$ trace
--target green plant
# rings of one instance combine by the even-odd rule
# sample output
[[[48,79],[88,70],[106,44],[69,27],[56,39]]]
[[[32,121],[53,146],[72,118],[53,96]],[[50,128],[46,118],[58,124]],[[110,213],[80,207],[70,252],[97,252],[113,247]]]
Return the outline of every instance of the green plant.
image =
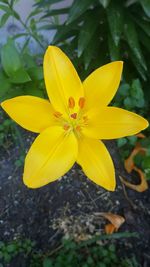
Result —
[[[0,258],[1,262],[6,263],[6,264],[11,262],[12,259],[18,255],[18,254],[23,253],[24,257],[27,257],[31,251],[32,251],[34,246],[35,246],[35,242],[33,242],[29,239],[24,239],[26,240],[20,241],[18,240],[7,243],[0,241]]]
[[[149,25],[150,15],[150,11],[149,4],[145,1],[136,0],[137,1],[99,0],[89,1],[91,0],[79,0],[71,2],[69,8],[61,8],[58,10],[51,8],[51,4],[55,2],[61,2],[61,0],[49,1],[38,0],[36,6],[39,8],[43,9],[44,15],[42,18],[45,22],[43,28],[48,30],[55,26],[57,30],[53,40],[53,44],[62,45],[67,49],[72,48],[77,51],[77,54],[84,66],[84,69],[90,71],[98,65],[103,64],[110,59],[115,60],[122,59],[126,61],[127,69],[126,75],[127,73],[130,77],[130,71],[136,75],[137,75],[137,71],[145,81],[149,75],[147,72],[147,68],[149,67],[149,63],[145,55],[150,52],[149,47],[150,29]],[[66,19],[63,25],[57,20],[57,24],[53,22],[45,21],[51,16],[61,16],[62,14],[66,14]],[[66,40],[69,40],[67,48]],[[145,52],[143,54],[143,47]]]
[[[37,250],[35,246],[35,242],[28,239],[20,241],[13,241],[8,243],[0,242],[0,257],[2,264],[0,267],[5,266],[5,264],[10,263],[13,258],[21,254],[25,258],[28,263],[28,267],[67,267],[72,267],[76,266],[83,267],[113,267],[117,266],[124,267],[138,267],[140,266],[133,255],[129,259],[125,256],[119,256],[118,251],[117,253],[115,242],[114,244],[114,239],[131,237],[132,236],[136,236],[135,234],[125,233],[119,233],[108,236],[106,235],[96,236],[89,240],[77,243],[72,240],[62,240],[61,244],[53,250],[47,251],[46,253]],[[97,244],[96,242],[100,240],[105,240],[104,243]],[[109,244],[106,242],[107,238],[111,240]]]
[[[37,55],[34,56],[29,53],[28,48],[19,50],[17,49],[13,39],[8,39],[7,43],[1,48],[1,64],[2,66],[0,70],[0,85],[1,83],[0,92],[0,102],[8,98],[15,97],[15,96],[24,94],[29,95],[33,95],[40,96],[44,97],[45,91],[44,92],[43,71],[42,67],[37,63],[37,59],[41,56]]]

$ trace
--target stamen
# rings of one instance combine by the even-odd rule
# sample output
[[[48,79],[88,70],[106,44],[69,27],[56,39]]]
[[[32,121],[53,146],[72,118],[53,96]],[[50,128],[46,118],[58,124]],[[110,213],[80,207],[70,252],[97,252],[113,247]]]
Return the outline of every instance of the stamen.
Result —
[[[75,101],[73,97],[70,97],[68,101],[68,107],[72,109],[75,107]]]
[[[76,130],[79,131],[81,130],[81,128],[78,124],[78,126],[76,126]]]
[[[88,117],[87,116],[83,116],[84,123],[85,122],[89,121],[88,120]]]
[[[61,113],[56,111],[56,112],[53,113],[53,115],[57,118],[59,118],[63,115]]]
[[[71,118],[76,119],[77,117],[77,113],[74,113],[70,115]]]
[[[85,104],[85,98],[84,97],[80,97],[78,104],[81,109],[83,109],[83,108]]]
[[[66,124],[65,124],[63,128],[65,129],[63,130],[67,130],[65,131],[69,130],[70,126]]]

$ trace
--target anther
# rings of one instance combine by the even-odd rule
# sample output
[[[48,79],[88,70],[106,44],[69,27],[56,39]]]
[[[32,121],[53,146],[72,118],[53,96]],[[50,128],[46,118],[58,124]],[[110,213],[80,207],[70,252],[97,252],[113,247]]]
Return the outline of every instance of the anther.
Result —
[[[61,117],[63,115],[61,113],[56,111],[56,112],[53,113],[53,115],[57,118]]]
[[[67,130],[65,131],[69,130],[70,126],[66,124],[63,126],[64,130]]]
[[[77,127],[76,125],[76,130],[79,131],[81,131],[81,127],[78,125]]]
[[[80,97],[78,104],[81,109],[83,109],[83,108],[85,104],[85,98],[84,97]]]
[[[76,119],[77,117],[77,113],[74,113],[70,115],[71,118]]]
[[[75,101],[73,97],[69,97],[68,103],[68,107],[72,109],[75,107]]]

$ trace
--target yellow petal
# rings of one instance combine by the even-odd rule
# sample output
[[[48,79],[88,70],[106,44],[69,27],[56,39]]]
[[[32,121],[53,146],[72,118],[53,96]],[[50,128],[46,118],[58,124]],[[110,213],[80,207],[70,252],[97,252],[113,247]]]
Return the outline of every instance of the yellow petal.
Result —
[[[43,99],[38,97],[30,96],[20,96],[5,101],[1,103],[2,108],[7,112],[9,116],[21,126],[26,129],[34,132],[38,133],[49,127],[54,124],[54,118],[53,113],[54,111],[49,101]]]
[[[121,137],[133,135],[148,127],[148,121],[142,117],[132,112],[127,111],[123,109],[112,107],[107,107],[105,108],[100,110],[96,109],[92,109],[87,112],[86,117],[88,118],[87,125],[82,129],[83,133],[84,134],[89,137],[99,139],[108,139],[121,138]]]
[[[78,103],[79,99],[83,96],[83,89],[82,84],[78,75],[74,67],[68,57],[57,47],[53,46],[49,46],[45,54],[44,59],[44,74],[47,91],[50,100],[55,109],[60,112],[64,114],[69,112],[68,108],[69,102],[69,98],[73,98],[75,101],[76,106],[75,107],[74,112],[77,112],[79,108]]]
[[[107,106],[114,96],[118,88],[120,82],[122,71],[123,66],[123,62],[121,61],[117,61],[105,65],[101,67],[96,70],[86,78],[83,84],[83,85],[85,92],[86,105],[86,109],[89,109],[95,106],[95,104],[100,107],[103,106]]]
[[[28,187],[32,188],[36,188],[41,187],[59,178],[67,172],[71,168],[75,161],[77,156],[77,149],[78,151],[77,140],[72,132],[68,133],[61,128],[63,127],[55,126],[47,129],[38,136],[32,145],[26,157],[25,161],[24,174],[23,178],[24,182]]]
[[[77,161],[81,166],[87,177],[97,184],[103,187],[108,190],[113,191],[115,190],[115,184],[116,186],[115,177],[115,173],[113,163],[111,157],[104,144],[100,141],[84,137],[79,140],[79,148],[78,157]]]

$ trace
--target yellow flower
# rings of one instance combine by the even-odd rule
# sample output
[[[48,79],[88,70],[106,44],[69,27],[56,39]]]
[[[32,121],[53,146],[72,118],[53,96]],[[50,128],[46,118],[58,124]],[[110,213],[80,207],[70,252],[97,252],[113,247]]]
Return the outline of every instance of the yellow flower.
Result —
[[[4,101],[1,105],[11,118],[26,129],[40,134],[35,140],[26,156],[23,179],[25,184],[31,188],[37,188],[45,185],[57,179],[65,174],[73,165],[76,161],[81,166],[87,177],[97,184],[111,191],[115,190],[115,173],[113,163],[109,153],[103,143],[100,139],[111,139],[118,138],[135,134],[146,128],[149,124],[145,119],[131,112],[115,107],[107,107],[114,96],[118,88],[121,76],[123,63],[120,61],[110,63],[99,68],[87,77],[82,84],[77,73],[69,59],[59,48],[53,46],[49,46],[44,57],[44,74],[47,91],[50,101],[31,96],[21,96],[8,100]]]

